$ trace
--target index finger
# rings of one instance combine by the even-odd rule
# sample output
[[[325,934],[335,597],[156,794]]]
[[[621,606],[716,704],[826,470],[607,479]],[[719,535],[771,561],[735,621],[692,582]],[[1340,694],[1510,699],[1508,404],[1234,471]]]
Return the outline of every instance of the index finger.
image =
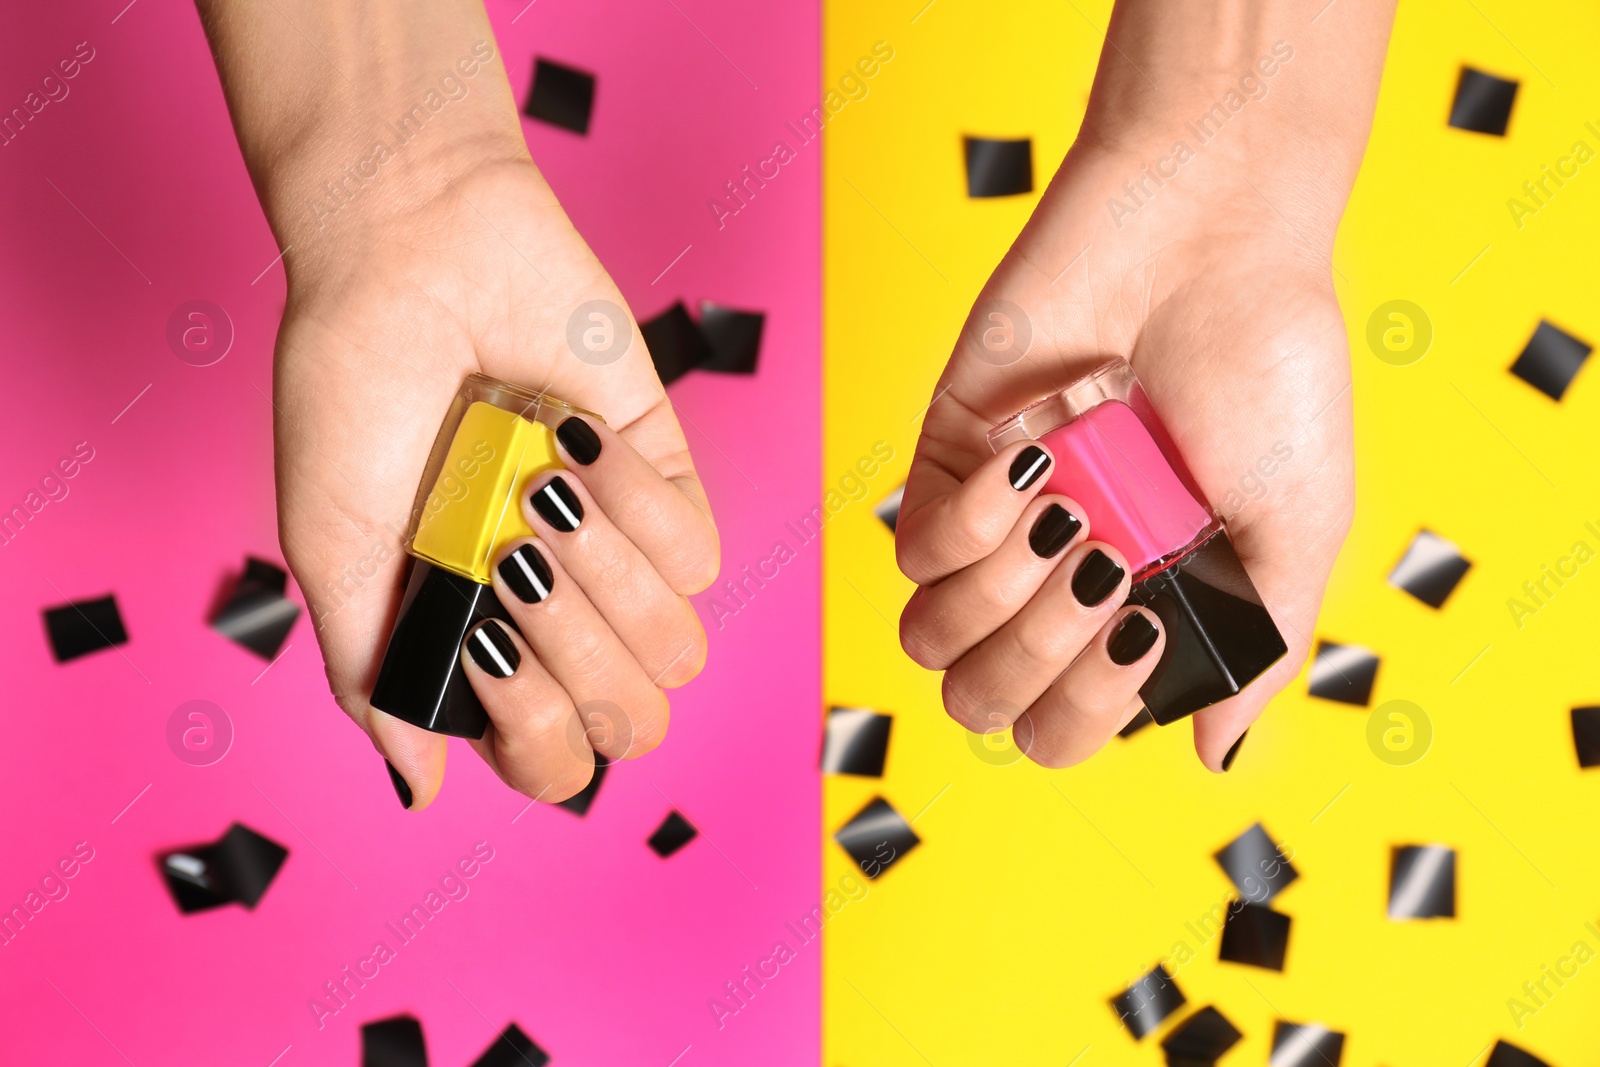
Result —
[[[928,458],[918,455],[909,479],[907,494],[928,497],[927,481],[935,482],[933,495],[909,514],[902,512],[896,527],[896,558],[903,573],[920,585],[928,585],[990,555],[1005,540],[1032,499],[1037,495],[1054,461],[1048,450],[1036,441],[1017,441],[989,458],[961,483]]]

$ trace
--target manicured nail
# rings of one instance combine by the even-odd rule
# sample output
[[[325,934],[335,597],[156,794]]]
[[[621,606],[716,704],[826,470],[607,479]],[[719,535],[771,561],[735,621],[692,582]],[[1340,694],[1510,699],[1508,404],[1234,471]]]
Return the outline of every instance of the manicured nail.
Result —
[[[520,600],[530,604],[541,602],[550,595],[553,585],[553,571],[540,552],[531,544],[525,544],[501,561],[498,570],[502,578]]]
[[[1154,645],[1159,635],[1158,629],[1140,612],[1135,611],[1124,617],[1113,632],[1107,643],[1107,652],[1112,661],[1119,666],[1133,664],[1147,654]]]
[[[536,512],[553,527],[564,532],[571,532],[577,529],[583,518],[584,510],[581,502],[563,479],[557,476],[531,496],[531,502]]]
[[[1051,464],[1050,456],[1037,446],[1030,445],[1016,456],[1009,468],[1009,481],[1012,488],[1020,492],[1032,486],[1048,469]]]
[[[386,759],[385,764],[395,791],[405,809],[410,809],[413,801],[413,794],[409,785],[390,762]]]
[[[586,466],[591,464],[600,456],[602,447],[599,437],[583,418],[576,416],[570,416],[560,424],[556,431],[556,435],[560,444],[577,463]]]
[[[474,662],[487,673],[496,678],[507,678],[514,674],[520,663],[520,654],[504,626],[496,620],[491,619],[479,626],[467,639],[468,650]]]
[[[1225,772],[1229,771],[1248,733],[1248,728],[1234,743],[1230,748],[1224,757],[1221,764],[1222,770]]]
[[[1119,585],[1124,573],[1120,565],[1098,549],[1094,549],[1084,557],[1071,581],[1071,589],[1076,599],[1085,607],[1094,607],[1103,602]]]
[[[1054,557],[1071,541],[1082,528],[1082,522],[1060,505],[1052,503],[1037,519],[1029,535],[1029,545],[1037,556],[1047,559]]]

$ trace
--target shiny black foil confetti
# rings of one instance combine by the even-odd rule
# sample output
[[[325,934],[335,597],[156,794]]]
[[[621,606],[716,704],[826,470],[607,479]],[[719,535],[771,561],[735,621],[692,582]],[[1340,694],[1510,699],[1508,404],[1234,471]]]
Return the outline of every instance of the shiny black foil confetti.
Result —
[[[1283,972],[1291,925],[1291,916],[1274,911],[1265,905],[1237,902],[1230,907],[1225,920],[1219,954],[1220,960]]]
[[[533,1041],[516,1023],[511,1023],[496,1039],[494,1043],[473,1063],[472,1067],[546,1067],[551,1061],[550,1055]]]
[[[1380,661],[1378,656],[1370,650],[1359,646],[1338,644],[1320,640],[1310,669],[1309,690],[1311,695],[1324,699],[1357,706],[1366,706],[1370,703],[1371,695]]]
[[[63,663],[89,653],[128,643],[128,637],[114,595],[109,594],[101,598],[76,602],[45,610],[44,621],[55,660]]]
[[[277,655],[300,613],[299,605],[285,597],[287,574],[282,568],[257,558],[247,557],[244,572],[226,601],[211,621],[212,628],[264,659],[271,660]]]
[[[648,840],[649,847],[660,857],[665,858],[675,854],[698,836],[698,830],[675,809],[664,820]]]
[[[1541,321],[1525,347],[1510,369],[1510,373],[1559,402],[1592,351],[1592,346],[1546,321]]]
[[[1164,967],[1158,964],[1154,969],[1130,985],[1126,991],[1110,1000],[1113,1011],[1137,1041],[1158,1029],[1162,1022],[1184,1005],[1186,999]]]
[[[1270,1067],[1338,1067],[1341,1061],[1345,1035],[1318,1024],[1297,1024],[1280,1021],[1275,1024],[1272,1050],[1269,1061]]]
[[[874,513],[892,532],[896,531],[899,513],[904,491],[903,483],[874,508]]]
[[[640,330],[659,377],[663,385],[671,384],[692,369],[706,361],[711,355],[710,343],[698,324],[693,320],[684,304],[679,301],[654,318],[640,323]]]
[[[421,1024],[414,1016],[398,1015],[366,1024],[361,1027],[362,1055],[362,1067],[428,1067],[428,1058]]]
[[[1472,565],[1454,544],[1427,530],[1422,530],[1415,536],[1400,560],[1388,576],[1389,585],[1408,593],[1420,601],[1436,609],[1442,606]]]
[[[591,73],[536,57],[533,87],[523,112],[530,117],[583,135],[587,134],[592,112],[596,81]]]
[[[1495,1045],[1484,1067],[1551,1067],[1545,1061],[1506,1041],[1500,1040]]]
[[[723,373],[754,374],[758,364],[765,319],[764,313],[735,309],[707,301],[701,304],[700,328],[710,346],[710,354],[697,369]]]
[[[1449,118],[1449,126],[1459,129],[1498,136],[1505,136],[1519,83],[1499,78],[1469,67],[1462,67]]]
[[[893,720],[892,716],[881,714],[870,709],[837,707],[830,709],[827,721],[821,765],[823,773],[878,777],[883,775]]]
[[[1195,1013],[1178,1025],[1161,1043],[1168,1067],[1209,1067],[1243,1037],[1242,1033],[1214,1007],[1208,1006]]]
[[[1456,852],[1447,846],[1400,846],[1392,849],[1388,917],[1392,920],[1400,920],[1455,917],[1456,877]]]
[[[1031,193],[1033,187],[1031,139],[1001,140],[965,137],[964,144],[968,197],[973,198],[999,197]]]
[[[236,822],[217,842],[201,844],[163,854],[158,862],[179,910],[186,914],[210,909],[231,903],[239,903],[252,909],[259,903],[288,855],[288,849]]]
[[[1575,747],[1580,767],[1587,768],[1600,767],[1600,707],[1576,707],[1571,710],[1571,722]]]
[[[610,761],[596,752],[594,772],[590,782],[578,793],[567,799],[557,802],[554,806],[563,808],[579,816],[585,816],[593,803],[609,766]]]
[[[869,879],[876,879],[920,843],[920,839],[906,820],[884,798],[876,797],[835,833],[834,837]]]
[[[1154,719],[1148,708],[1141,707],[1140,711],[1119,731],[1119,737],[1126,739],[1130,738],[1139,731],[1147,726],[1154,725]]]
[[[1257,823],[1216,854],[1215,858],[1247,903],[1266,904],[1298,878],[1298,873],[1274,843],[1262,824]]]

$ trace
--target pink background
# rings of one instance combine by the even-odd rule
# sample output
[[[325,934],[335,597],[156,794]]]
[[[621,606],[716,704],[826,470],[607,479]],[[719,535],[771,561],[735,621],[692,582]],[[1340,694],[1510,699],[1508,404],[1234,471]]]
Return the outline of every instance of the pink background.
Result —
[[[329,698],[310,626],[303,615],[273,669],[204,626],[208,610],[246,552],[277,560],[270,436],[270,354],[284,289],[276,250],[241,165],[196,14],[178,0],[17,7],[0,38],[0,109],[7,112],[84,39],[97,56],[0,156],[0,335],[7,386],[0,398],[0,512],[11,509],[81,440],[96,456],[0,555],[6,763],[0,778],[0,910],[10,910],[81,840],[96,856],[0,955],[0,1060],[8,1063],[357,1065],[360,1023],[402,1011],[422,1019],[434,1065],[468,1065],[512,1019],[564,1064],[678,1063],[816,1063],[820,946],[813,942],[719,1033],[706,1003],[818,902],[818,553],[809,547],[713,638],[708,671],[676,699],[670,740],[646,760],[613,770],[588,818],[524,804],[457,742],[440,802],[421,815],[401,811],[377,755]],[[693,374],[672,388],[721,523],[726,575],[767,557],[786,520],[811,510],[818,494],[818,153],[812,145],[720,233],[705,202],[745,165],[767,157],[786,120],[816,105],[817,7],[696,0],[534,4],[512,25],[524,0],[489,0],[514,87],[525,94],[535,52],[599,74],[590,136],[525,122],[534,156],[641,318],[682,297],[768,311],[761,373],[753,379]],[[236,818],[292,850],[260,907],[180,916],[153,864],[158,851],[215,838]],[[307,1003],[343,966],[363,959],[396,919],[480,840],[495,859],[319,1033]],[[45,641],[40,608],[115,591],[132,640],[124,647],[56,666]],[[209,369],[178,362],[164,341],[168,315],[192,298],[222,304],[237,329],[231,353]],[[220,704],[237,731],[231,752],[209,768],[182,764],[165,744],[167,716],[193,698]],[[702,829],[702,838],[663,862],[643,842],[674,804]]]

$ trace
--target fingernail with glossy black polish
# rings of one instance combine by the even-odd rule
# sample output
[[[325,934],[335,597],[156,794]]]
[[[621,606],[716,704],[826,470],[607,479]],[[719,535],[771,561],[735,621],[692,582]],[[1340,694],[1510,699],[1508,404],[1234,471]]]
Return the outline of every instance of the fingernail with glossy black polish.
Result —
[[[601,454],[602,445],[599,437],[583,418],[572,415],[562,422],[556,430],[556,435],[560,444],[578,464],[586,466],[592,464]]]
[[[531,544],[525,544],[501,561],[498,570],[502,578],[520,600],[530,604],[539,603],[550,595],[553,585],[553,571],[540,552]]]
[[[1017,455],[1009,467],[1009,482],[1014,491],[1023,491],[1033,485],[1048,469],[1051,464],[1050,456],[1037,446],[1030,445]]]
[[[514,674],[520,663],[520,653],[505,628],[499,621],[490,619],[480,626],[467,638],[467,648],[474,662],[487,673],[496,678],[507,678]]]
[[[1071,589],[1076,599],[1085,607],[1094,607],[1103,602],[1119,585],[1124,573],[1123,568],[1100,550],[1094,549],[1084,557],[1071,581]]]
[[[1134,664],[1149,652],[1156,642],[1159,632],[1142,613],[1135,611],[1124,617],[1107,640],[1107,652],[1112,661],[1119,666]]]
[[[584,510],[581,502],[563,479],[557,476],[531,496],[531,502],[536,512],[550,525],[563,532],[571,532],[577,529],[583,518]]]
[[[1033,552],[1041,558],[1053,558],[1073,539],[1082,527],[1081,521],[1060,505],[1052,503],[1037,519],[1029,535],[1029,545]]]
[[[409,785],[390,762],[386,759],[385,764],[395,791],[405,809],[410,809],[413,801],[413,794]]]
[[[1233,744],[1223,758],[1221,765],[1222,770],[1225,772],[1229,771],[1248,733],[1248,728]]]

